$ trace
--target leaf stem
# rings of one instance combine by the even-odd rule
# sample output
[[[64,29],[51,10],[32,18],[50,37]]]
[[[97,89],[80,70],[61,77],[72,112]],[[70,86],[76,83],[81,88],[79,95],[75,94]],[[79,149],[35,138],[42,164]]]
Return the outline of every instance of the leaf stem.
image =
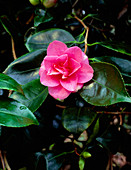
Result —
[[[131,84],[125,84],[125,86],[131,86]]]
[[[99,42],[95,42],[91,44],[86,44],[89,46],[91,46],[96,45],[101,43]]]
[[[75,44],[80,44],[84,43],[84,41],[78,42],[80,41],[67,41],[69,42],[65,42],[65,44],[75,43],[73,44],[77,43]]]
[[[88,58],[88,60],[97,61],[97,62],[101,62],[101,61],[95,58]]]
[[[64,152],[49,159],[47,160],[50,161],[63,155],[69,154],[75,152],[74,150],[69,152]]]

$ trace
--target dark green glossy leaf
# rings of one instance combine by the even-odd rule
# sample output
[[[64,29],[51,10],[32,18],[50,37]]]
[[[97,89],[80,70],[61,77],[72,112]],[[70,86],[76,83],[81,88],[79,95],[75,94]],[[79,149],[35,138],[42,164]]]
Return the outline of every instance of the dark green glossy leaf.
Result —
[[[97,137],[96,140],[97,141],[104,147],[108,150],[113,153],[116,153],[117,152],[119,147],[118,143],[120,143],[121,137],[119,132],[117,126],[108,126],[108,127],[101,136]]]
[[[7,68],[4,72],[6,74],[14,79],[19,83],[21,84],[25,84],[35,79],[38,79],[39,77],[39,68],[43,59],[46,54],[46,51],[45,51],[41,49],[34,51],[26,54],[12,62]]]
[[[46,11],[42,9],[40,9],[36,11],[36,15],[37,14],[34,19],[34,26],[36,27],[40,25],[42,23],[48,22],[52,20],[53,18],[53,16],[52,16]]]
[[[40,152],[35,152],[37,153],[31,154],[27,157],[29,157],[28,160],[29,160],[26,165],[27,165],[28,168],[26,170],[28,169],[33,170],[47,170],[47,164],[46,159],[44,154]],[[21,170],[23,169],[18,169]]]
[[[91,111],[89,108],[85,107],[80,108],[76,107],[72,107],[74,108],[68,108],[64,109],[62,117],[62,121],[64,128],[68,130],[69,132],[74,133],[79,133],[77,134],[81,133],[90,126],[96,117],[97,114]]]
[[[52,20],[53,18],[53,17],[46,15],[48,16],[42,16],[42,17],[40,16],[36,16],[34,19],[34,26],[36,27],[40,25],[42,23],[48,22]]]
[[[23,127],[28,126],[33,124],[37,125],[39,124],[37,120],[31,111],[24,105],[20,103],[19,102],[12,99],[8,99],[4,100],[5,99],[0,99],[0,125],[11,127]]]
[[[60,153],[57,152],[55,153],[48,152],[50,153],[46,154],[47,168],[48,170],[52,170],[53,167],[53,170],[56,170],[60,169],[60,168],[62,165],[64,161],[64,159],[65,155],[64,157],[65,153],[66,152]]]
[[[87,144],[91,143],[98,133],[99,131],[99,126],[100,122],[99,124],[99,118],[98,118],[94,126],[92,134],[90,135],[86,143]]]
[[[26,44],[27,49],[30,51],[38,49],[47,49],[47,48],[49,44],[50,43],[55,40],[58,40],[64,42],[75,41],[74,37],[68,32],[62,29],[50,29],[42,31],[41,31],[28,38]]]
[[[131,46],[123,42],[111,41],[103,41],[101,42],[97,42],[91,45],[93,45],[98,44],[102,46],[117,52],[131,56]],[[92,44],[88,44],[89,46]]]
[[[24,94],[24,95],[21,94],[17,92],[15,92],[11,95],[11,99],[12,98],[20,102],[26,106],[33,112],[37,110],[44,101],[48,95],[48,87],[46,87],[41,84],[39,79],[35,79],[37,80],[34,80],[22,86]]]
[[[0,89],[4,89],[17,91],[22,93],[23,91],[20,84],[18,84],[15,80],[8,76],[4,74],[0,73]]]
[[[115,65],[119,69],[121,73],[124,77],[124,79],[126,83],[130,83],[131,81],[131,60],[129,56],[128,58],[130,59],[125,59],[125,56],[123,56],[123,58],[116,57],[112,56],[103,56],[101,57],[94,57],[97,59],[101,61],[110,63]]]
[[[90,82],[84,86],[80,93],[80,94],[84,100],[91,104],[99,106],[104,106],[109,105],[120,102],[131,102],[131,99],[128,94],[125,88],[123,79],[119,71],[116,67],[111,64],[102,62],[104,63],[98,62],[100,63],[93,63],[91,64],[94,70],[94,76],[91,82]]]

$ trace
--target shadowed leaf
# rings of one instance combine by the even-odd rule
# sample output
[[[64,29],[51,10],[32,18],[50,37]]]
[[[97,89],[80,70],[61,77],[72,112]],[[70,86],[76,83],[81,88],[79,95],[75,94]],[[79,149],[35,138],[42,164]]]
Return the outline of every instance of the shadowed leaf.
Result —
[[[120,102],[131,102],[131,99],[128,94],[125,88],[123,79],[119,71],[116,67],[111,64],[102,62],[104,63],[98,62],[100,63],[93,63],[91,64],[94,70],[94,76],[91,82],[85,85],[81,91],[80,92],[81,97],[87,102],[94,105],[100,106],[104,106],[109,105]]]

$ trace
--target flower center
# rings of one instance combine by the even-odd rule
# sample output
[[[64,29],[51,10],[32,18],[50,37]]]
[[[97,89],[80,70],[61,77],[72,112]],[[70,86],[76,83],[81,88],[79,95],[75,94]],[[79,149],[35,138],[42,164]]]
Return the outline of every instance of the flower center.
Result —
[[[67,78],[73,74],[81,67],[80,63],[75,60],[72,58],[71,58],[65,54],[65,55],[62,56],[57,59],[57,61],[53,66],[55,70],[61,74],[62,74],[62,79],[66,79]]]
[[[59,65],[54,65],[54,67],[58,72],[62,74],[62,78],[67,78],[70,72],[70,69],[67,67],[65,67],[64,63],[60,63]]]

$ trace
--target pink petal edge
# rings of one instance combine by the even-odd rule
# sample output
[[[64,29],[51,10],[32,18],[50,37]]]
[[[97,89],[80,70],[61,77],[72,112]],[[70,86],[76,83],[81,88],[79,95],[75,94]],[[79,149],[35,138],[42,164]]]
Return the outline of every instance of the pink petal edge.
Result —
[[[78,78],[76,74],[74,74],[69,77],[65,79],[61,79],[60,82],[60,83],[66,90],[71,91],[75,91],[76,90]]]
[[[40,74],[39,72],[40,76],[40,80],[41,84],[46,85],[44,86],[54,87],[59,85],[60,84],[60,80],[59,82],[60,79],[60,76],[58,75],[53,76],[55,75],[47,75],[47,71],[45,70],[40,70]]]
[[[63,43],[63,42],[56,40],[52,42],[51,42],[48,47],[47,50],[47,56],[57,55],[58,56],[62,55],[67,48],[66,44]]]
[[[85,83],[91,80],[93,77],[94,70],[93,69],[89,64],[82,62],[81,64],[81,68],[79,69],[77,73],[78,79],[78,83]]]
[[[60,85],[59,86],[53,87],[48,87],[49,94],[54,98],[56,99],[63,100],[68,97],[71,93],[71,92],[65,89]]]
[[[75,46],[73,47],[71,47],[67,49],[64,53],[65,54],[69,55],[67,56],[74,59],[79,62],[81,62],[83,59],[82,51],[79,47]]]

